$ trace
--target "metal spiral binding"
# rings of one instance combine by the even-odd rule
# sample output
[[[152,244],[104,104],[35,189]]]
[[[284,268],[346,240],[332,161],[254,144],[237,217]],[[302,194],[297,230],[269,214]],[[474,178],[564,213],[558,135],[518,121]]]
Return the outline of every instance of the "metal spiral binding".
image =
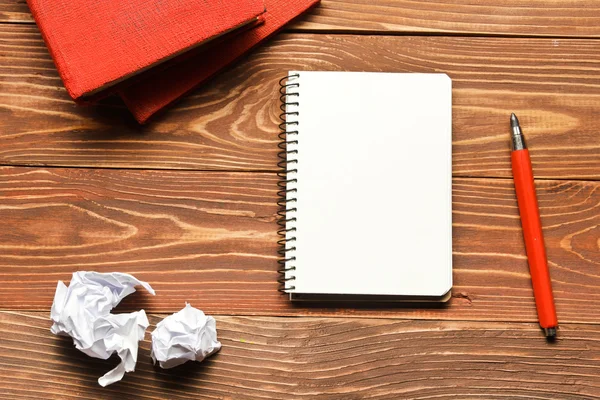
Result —
[[[278,145],[281,150],[278,154],[280,160],[277,164],[279,168],[278,175],[280,179],[278,183],[279,188],[278,195],[278,224],[280,228],[277,233],[280,237],[278,253],[280,257],[278,261],[279,265],[278,272],[280,276],[278,280],[280,286],[278,290],[283,293],[295,289],[292,282],[296,279],[292,272],[297,269],[292,263],[296,260],[295,251],[296,214],[297,210],[295,206],[297,199],[294,195],[297,191],[296,185],[297,161],[293,156],[297,154],[298,135],[299,97],[298,89],[300,85],[297,81],[301,75],[294,73],[283,78],[279,81],[280,89],[281,113],[279,117],[281,121],[279,137],[280,141]],[[288,127],[295,127],[290,131]]]

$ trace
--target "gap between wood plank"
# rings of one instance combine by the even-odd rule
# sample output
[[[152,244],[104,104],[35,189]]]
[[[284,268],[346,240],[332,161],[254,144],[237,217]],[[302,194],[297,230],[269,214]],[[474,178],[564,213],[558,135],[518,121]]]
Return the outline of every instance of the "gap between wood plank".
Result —
[[[123,167],[110,167],[76,166],[54,165],[38,165],[16,164],[8,164],[0,163],[0,167],[12,167],[38,169],[70,169],[93,170],[112,170],[135,171],[159,171],[188,172],[211,173],[233,173],[248,174],[248,173],[277,175],[277,170],[228,170],[224,169],[214,170],[179,168],[172,169],[168,168],[145,168]],[[564,181],[587,182],[598,182],[600,179],[567,177],[553,178],[542,177],[534,179],[537,181]],[[453,175],[452,178],[461,179],[484,179],[507,180],[513,180],[511,178],[492,176]]]
[[[534,35],[497,33],[487,33],[483,32],[477,33],[446,32],[434,31],[430,32],[416,31],[404,31],[400,32],[369,30],[335,29],[319,30],[321,29],[284,29],[280,33],[288,33],[329,35],[333,34],[338,35],[369,36],[392,36],[437,37],[486,38],[484,37],[502,38],[527,39],[546,39],[599,40],[600,37],[590,36],[564,35]],[[34,21],[0,21],[0,25],[35,25]]]
[[[221,169],[209,169],[177,168],[139,168],[131,167],[91,166],[78,166],[58,165],[10,164],[0,163],[0,167],[13,167],[39,169],[70,169],[93,170],[112,170],[135,171],[162,171],[185,172],[219,173],[237,173],[246,174],[250,173],[263,174],[277,174],[277,170],[243,170],[237,169],[233,170]]]
[[[475,320],[471,319],[439,319],[435,318],[427,319],[420,319],[401,317],[396,318],[390,317],[379,317],[367,315],[340,315],[334,314],[325,316],[323,315],[289,315],[255,314],[247,315],[218,313],[210,315],[216,318],[225,317],[235,317],[252,319],[255,318],[263,318],[284,319],[293,320],[310,318],[315,320],[322,319],[338,319],[359,320],[384,321],[402,321],[419,323],[420,322],[426,323],[430,322],[451,323],[479,323],[502,324],[517,324],[526,325],[537,324],[538,320],[491,320],[479,319]],[[8,313],[18,315],[29,315],[33,314],[46,315],[50,318],[50,310],[45,311],[37,310],[26,310],[0,309],[0,313]],[[576,322],[570,321],[564,324],[573,325],[600,325],[600,321],[586,322]],[[161,313],[147,312],[148,316],[163,317],[173,313]],[[114,313],[119,313],[118,309],[114,309]]]
[[[321,30],[317,29],[288,29],[281,32],[291,34],[312,34],[350,36],[401,36],[424,37],[446,37],[469,38],[494,38],[517,39],[552,39],[585,40],[599,40],[600,37],[591,36],[563,35],[544,35],[493,33],[488,33],[482,32],[478,33],[458,32],[446,32],[434,31],[430,32],[416,31],[404,31],[400,32],[388,31],[366,30],[336,29]]]
[[[397,318],[387,317],[379,317],[362,314],[363,315],[339,315],[335,314],[329,315],[289,315],[255,314],[247,315],[218,313],[220,314],[211,314],[211,316],[216,318],[225,317],[248,318],[248,319],[259,318],[266,318],[295,320],[303,318],[308,318],[316,320],[321,319],[339,319],[380,321],[402,321],[418,323],[438,322],[447,323],[463,322],[466,323],[513,324],[529,325],[538,323],[538,320],[512,320],[460,319],[444,319],[438,318],[424,319],[420,319],[401,317]],[[50,310],[45,311],[37,310],[24,310],[0,309],[0,313],[6,313],[18,315],[28,315],[35,314],[47,316],[50,320]],[[600,325],[600,321],[582,322],[570,321],[565,323],[567,325]],[[148,316],[163,317],[174,313],[160,313],[148,312]],[[114,309],[114,313],[119,313],[119,309]],[[560,328],[560,320],[559,322],[559,330]]]

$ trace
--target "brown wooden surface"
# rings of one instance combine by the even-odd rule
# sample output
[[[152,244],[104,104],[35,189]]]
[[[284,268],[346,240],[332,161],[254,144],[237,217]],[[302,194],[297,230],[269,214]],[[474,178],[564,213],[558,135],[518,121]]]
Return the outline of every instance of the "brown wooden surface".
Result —
[[[276,174],[116,170],[44,169],[4,167],[0,171],[0,191],[3,195],[0,216],[6,229],[0,232],[0,270],[6,273],[0,283],[0,305],[5,309],[44,310],[51,304],[57,280],[69,281],[71,272],[80,269],[107,272],[115,270],[127,271],[152,284],[159,296],[139,296],[125,303],[127,309],[135,309],[141,300],[149,310],[174,313],[187,301],[200,305],[207,313],[224,314],[295,315],[373,315],[373,309],[351,308],[296,307],[277,292]],[[440,309],[406,308],[378,308],[376,317],[393,316],[417,318],[522,321],[536,320],[512,180],[503,179],[473,179],[455,178],[453,187],[454,297],[448,306]],[[597,251],[597,240],[600,234],[600,182],[540,181],[537,187],[558,308],[563,321],[593,323],[600,321],[600,307],[587,307],[600,300]]]
[[[0,399],[196,398],[217,399],[592,399],[600,397],[600,202],[600,40],[600,6],[595,1],[383,0],[328,0],[282,33],[143,128],[137,125],[119,100],[111,99],[96,107],[77,107],[70,101],[23,0],[0,0],[0,347]],[[444,307],[293,305],[276,292],[276,169],[278,106],[277,81],[288,69],[420,72],[446,72],[453,78],[453,238],[454,284],[452,300]],[[69,339],[52,336],[48,316],[56,284],[78,270],[125,271],[153,284],[158,296],[137,291],[118,306],[121,311],[145,308],[152,323],[141,346],[137,370],[115,385],[100,389],[96,380],[117,362],[91,359],[74,349]],[[510,169],[507,128],[510,111],[518,114],[530,145],[560,325],[558,343],[545,343],[537,323]],[[185,300],[215,316],[223,351],[205,362],[167,371],[150,366],[148,337],[157,320],[183,307]]]
[[[0,23],[34,23],[33,19],[30,13],[25,0],[0,0]]]
[[[600,36],[600,5],[594,0],[545,0],[541,1],[507,0],[500,2],[489,0],[442,0],[426,1],[404,0],[322,0],[322,5],[291,28],[301,30],[382,33],[416,33],[459,34],[495,35],[568,36],[583,36],[596,37]]]
[[[444,0],[426,1],[404,0],[321,0],[321,5],[287,29],[295,30],[384,33],[422,33],[555,36],[579,36],[600,37],[600,5],[594,0],[546,0],[542,1],[508,0],[500,2],[489,0]],[[0,22],[34,23],[28,11],[25,0],[0,0]]]
[[[505,117],[514,111],[522,121],[530,146],[537,150],[532,154],[536,177],[583,179],[600,179],[600,121],[596,112],[600,107],[600,41],[585,40],[311,35],[297,34],[280,36],[232,70],[220,76],[204,89],[189,97],[147,127],[140,128],[121,104],[115,101],[104,107],[75,107],[67,96],[36,28],[32,26],[0,25],[0,62],[0,164],[136,168],[227,170],[275,170],[277,161],[278,79],[287,69],[309,69],[446,72],[454,79],[454,154],[453,169],[455,176],[511,177]]]
[[[462,322],[410,321],[398,319],[300,318],[288,319],[282,318],[217,316],[217,326],[223,346],[219,353],[202,364],[193,363],[168,371],[151,366],[149,336],[142,342],[136,372],[127,374],[123,381],[102,389],[95,380],[116,365],[116,360],[103,361],[91,359],[74,349],[71,340],[48,334],[50,323],[45,313],[0,312],[0,366],[4,372],[0,382],[0,392],[8,398],[32,397],[55,399],[121,399],[125,396],[143,399],[293,399],[321,397],[327,399],[383,399],[398,398],[431,399],[479,398],[492,399],[598,399],[600,382],[600,325],[561,325],[561,340],[551,345],[541,342],[536,324],[515,324],[480,322]],[[152,330],[163,315],[150,317]],[[24,361],[18,354],[27,354]],[[88,366],[83,372],[80,365]]]

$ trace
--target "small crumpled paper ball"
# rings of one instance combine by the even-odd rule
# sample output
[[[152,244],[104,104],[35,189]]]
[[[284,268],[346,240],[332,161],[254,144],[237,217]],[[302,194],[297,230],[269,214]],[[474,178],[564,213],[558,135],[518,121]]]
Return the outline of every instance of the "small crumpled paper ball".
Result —
[[[151,356],[154,362],[158,362],[161,368],[168,369],[182,364],[190,360],[201,361],[220,350],[221,344],[217,339],[216,322],[214,318],[206,315],[186,302],[185,308],[159,322],[152,334],[152,347]]]

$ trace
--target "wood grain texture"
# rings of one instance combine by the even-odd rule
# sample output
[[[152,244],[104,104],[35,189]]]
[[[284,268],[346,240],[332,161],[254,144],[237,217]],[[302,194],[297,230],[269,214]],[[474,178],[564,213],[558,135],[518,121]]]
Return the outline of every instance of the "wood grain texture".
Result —
[[[33,24],[34,20],[29,10],[27,5],[26,0],[0,0],[0,23],[28,23]]]
[[[34,26],[0,27],[0,165],[40,165],[217,170],[275,170],[276,164],[279,104],[277,81],[288,69],[300,69],[447,72],[454,80],[454,175],[462,176],[510,177],[508,116],[514,111],[519,116],[530,147],[536,177],[586,179],[600,179],[600,119],[595,117],[600,106],[600,41],[533,39],[370,37],[315,35],[283,35],[201,89],[146,127],[139,127],[126,110],[114,102],[103,107],[76,107],[68,97]]]
[[[69,281],[71,273],[78,270],[116,271],[127,272],[151,283],[158,293],[156,297],[140,292],[123,302],[126,309],[145,306],[152,312],[174,312],[188,300],[212,314],[268,315],[369,315],[429,319],[446,319],[534,321],[536,317],[512,180],[496,179],[455,179],[453,187],[454,296],[448,307],[432,308],[294,306],[276,291],[276,174],[212,173],[177,171],[128,171],[68,169],[40,169],[5,167],[0,169],[0,215],[4,228],[0,232],[0,309],[49,310],[58,279]],[[538,183],[538,193],[559,317],[562,322],[600,323],[600,309],[592,305],[600,300],[600,257],[600,182],[544,181]],[[390,253],[390,259],[401,259],[401,254]]]
[[[147,126],[139,127],[120,102],[111,98],[98,107],[77,107],[69,99],[23,0],[0,0],[0,305],[0,357],[0,399],[190,399],[493,399],[600,399],[600,269],[600,181],[600,146],[600,41],[563,38],[600,37],[600,5],[590,0],[503,1],[477,0],[327,0],[280,35]],[[288,69],[418,72],[447,72],[454,81],[453,206],[454,291],[450,303],[440,308],[385,306],[293,305],[276,292],[276,142],[278,115],[277,81]],[[126,299],[116,312],[145,308],[153,325],[188,301],[216,317],[222,351],[206,362],[166,371],[151,366],[149,332],[141,345],[137,371],[111,387],[101,389],[96,380],[118,362],[91,359],[74,349],[70,339],[51,335],[48,314],[58,279],[68,281],[75,270],[126,271],[154,285],[157,297],[139,291]],[[518,113],[532,151],[537,187],[560,325],[558,343],[545,344],[538,328],[514,192],[510,171],[507,135],[509,112]],[[471,35],[551,36],[555,38],[478,38]]]
[[[190,363],[172,370],[162,370],[151,365],[149,333],[164,315],[151,315],[146,338],[141,344],[136,371],[125,376],[124,380],[106,388],[99,387],[96,380],[115,365],[116,360],[103,361],[90,358],[73,348],[72,339],[51,335],[48,313],[0,312],[0,365],[3,371],[0,381],[0,398],[9,399],[42,397],[49,399],[108,399],[134,396],[141,399],[297,399],[301,398],[350,399],[507,399],[600,399],[600,327],[596,325],[561,325],[559,342],[552,344],[545,343],[536,324],[413,321],[381,319],[273,318],[216,316],[218,334],[224,348],[204,363]]]
[[[287,29],[305,31],[379,32],[388,34],[399,33],[427,33],[504,35],[563,36],[579,36],[600,37],[600,8],[597,2],[590,0],[573,0],[569,1],[549,0],[530,2],[522,0],[508,0],[501,3],[486,0],[474,2],[469,0],[444,0],[428,1],[400,0],[322,0],[321,5]],[[33,22],[24,0],[0,0],[0,22]]]
[[[489,0],[445,0],[425,1],[403,0],[322,0],[322,4],[306,17],[290,28],[300,30],[349,32],[412,33],[462,34],[479,35],[521,35],[544,36],[583,36],[596,37],[600,36],[600,8],[597,2],[589,0],[562,1],[558,0],[546,0],[533,2],[521,0],[508,0],[500,3]]]

